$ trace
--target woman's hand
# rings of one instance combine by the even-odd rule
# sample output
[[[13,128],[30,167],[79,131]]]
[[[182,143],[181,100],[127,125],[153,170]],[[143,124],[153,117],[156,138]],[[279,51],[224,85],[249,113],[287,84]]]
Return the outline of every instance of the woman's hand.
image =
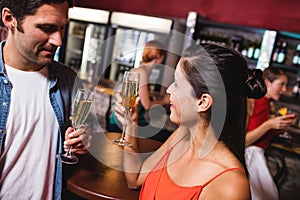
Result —
[[[286,129],[286,128],[294,123],[296,118],[295,114],[287,114],[287,115],[270,118],[268,121],[269,126],[270,124],[270,128],[279,130],[280,129]]]
[[[130,129],[135,129],[137,125],[138,121],[138,107],[140,102],[140,98],[139,95],[136,99],[135,103],[134,108],[129,111],[129,114],[127,120],[126,128],[127,132],[131,132]],[[122,104],[122,99],[119,93],[115,93],[117,94],[115,95],[116,101],[114,107],[114,111],[117,118],[123,125],[124,121],[125,108]]]
[[[86,154],[90,145],[92,137],[89,130],[84,126],[83,126],[76,130],[72,127],[70,127],[66,130],[65,135],[64,148],[66,152],[68,150],[70,146],[72,146],[71,151],[78,154]]]

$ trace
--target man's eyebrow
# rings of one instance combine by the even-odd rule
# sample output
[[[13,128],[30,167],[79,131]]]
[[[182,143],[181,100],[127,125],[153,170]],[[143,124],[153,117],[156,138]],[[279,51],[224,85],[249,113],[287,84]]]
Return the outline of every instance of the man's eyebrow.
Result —
[[[37,24],[36,27],[45,31],[51,31],[49,32],[54,31],[55,31],[59,29],[65,29],[66,25],[62,26],[61,27],[56,25],[57,24],[44,23],[46,24]]]
[[[48,23],[45,23],[41,24],[36,24],[36,27],[46,27],[44,26],[49,27],[54,26],[55,28],[56,25]]]

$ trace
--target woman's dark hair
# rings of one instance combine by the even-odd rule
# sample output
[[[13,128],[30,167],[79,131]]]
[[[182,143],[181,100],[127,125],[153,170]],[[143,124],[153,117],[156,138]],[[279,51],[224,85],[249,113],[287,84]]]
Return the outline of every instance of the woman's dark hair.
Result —
[[[270,81],[270,82],[274,82],[272,81],[279,79],[280,76],[287,76],[285,72],[281,69],[276,67],[271,67],[273,66],[266,68],[263,72],[263,79],[266,80],[266,79]]]
[[[244,149],[245,147],[245,128],[247,111],[246,108],[246,97],[253,98],[262,98],[266,93],[266,87],[262,78],[262,70],[250,70],[248,67],[247,60],[238,52],[230,48],[214,44],[202,44],[200,45],[194,45],[188,48],[183,55],[182,62],[183,70],[186,78],[193,87],[195,96],[198,98],[204,93],[209,93],[213,99],[213,105],[208,114],[209,120],[216,133],[220,130],[219,140],[224,142],[228,147],[237,157],[245,167]],[[222,121],[220,112],[223,108],[224,111],[225,119]],[[213,117],[213,110],[218,111],[214,114],[219,117]]]
[[[23,19],[27,16],[30,15],[34,15],[39,7],[40,7],[45,4],[52,4],[50,3],[57,4],[67,2],[70,8],[74,6],[74,4],[73,0],[0,0],[0,4],[1,12],[2,13],[2,9],[6,7],[10,9],[13,15],[16,19],[18,23],[18,25],[17,29],[22,32],[22,27],[21,27]],[[3,25],[2,19],[1,21],[1,25]]]

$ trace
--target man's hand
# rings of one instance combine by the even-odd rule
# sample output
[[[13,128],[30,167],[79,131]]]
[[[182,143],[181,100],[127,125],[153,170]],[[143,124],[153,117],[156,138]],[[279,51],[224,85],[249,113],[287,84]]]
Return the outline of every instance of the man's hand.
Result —
[[[65,135],[64,148],[66,152],[68,150],[70,146],[72,146],[71,151],[78,154],[86,154],[90,145],[92,137],[89,130],[84,126],[83,126],[76,130],[72,127],[70,127],[66,130]]]

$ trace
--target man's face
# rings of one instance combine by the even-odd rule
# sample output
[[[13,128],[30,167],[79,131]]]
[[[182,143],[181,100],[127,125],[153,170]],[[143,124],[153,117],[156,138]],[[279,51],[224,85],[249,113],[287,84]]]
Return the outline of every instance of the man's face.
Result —
[[[68,22],[68,5],[66,1],[62,4],[46,4],[40,7],[37,11],[35,15],[26,16],[22,22],[21,26],[23,30],[23,32],[16,30],[14,31],[13,36],[16,47],[16,53],[17,55],[24,65],[28,65],[35,68],[39,68],[52,62],[54,57],[55,52],[57,48],[62,45],[62,39],[65,26]]]

